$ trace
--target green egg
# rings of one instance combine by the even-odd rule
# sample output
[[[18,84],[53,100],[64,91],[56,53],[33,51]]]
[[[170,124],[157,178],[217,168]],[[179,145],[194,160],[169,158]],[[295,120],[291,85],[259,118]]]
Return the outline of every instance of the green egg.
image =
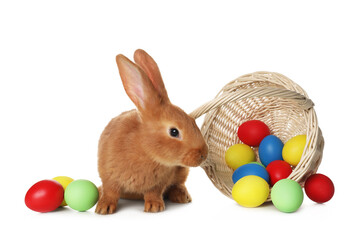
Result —
[[[303,192],[301,187],[297,182],[290,179],[283,179],[274,184],[273,188],[271,190],[271,199],[275,207],[282,212],[290,213],[293,212],[297,211],[301,205],[303,201]]]
[[[81,212],[89,210],[91,208],[97,203],[99,195],[97,187],[91,182],[87,180],[79,179],[81,180],[76,180],[70,183],[67,187],[65,193],[64,198],[69,207],[73,209]]]

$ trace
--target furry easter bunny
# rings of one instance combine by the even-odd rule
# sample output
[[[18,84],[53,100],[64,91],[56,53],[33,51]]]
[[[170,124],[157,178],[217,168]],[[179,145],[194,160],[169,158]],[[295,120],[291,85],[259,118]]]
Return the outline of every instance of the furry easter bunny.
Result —
[[[190,167],[199,166],[207,157],[208,148],[198,127],[195,120],[178,107],[171,104],[156,62],[144,51],[139,49],[134,52],[134,63],[122,55],[117,55],[116,60],[122,82],[126,92],[137,108],[123,113],[111,120],[104,130],[99,141],[98,166],[102,184],[99,189],[100,197],[95,213],[104,214],[110,214],[116,211],[119,198],[138,199],[144,199],[144,212],[157,212],[165,210],[164,196],[173,202],[186,203],[190,202],[191,198],[184,184],[186,180]]]

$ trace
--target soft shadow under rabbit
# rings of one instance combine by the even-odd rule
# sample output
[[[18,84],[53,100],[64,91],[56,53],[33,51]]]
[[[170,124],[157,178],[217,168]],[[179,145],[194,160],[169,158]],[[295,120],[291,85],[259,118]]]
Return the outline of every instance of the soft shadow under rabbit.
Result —
[[[116,57],[116,61],[125,91],[138,109],[125,112],[112,119],[103,132],[99,141],[98,164],[99,173],[103,184],[99,189],[100,197],[95,213],[104,214],[115,213],[119,198],[145,199],[144,212],[156,212],[163,211],[165,207],[163,198],[167,196],[172,202],[183,203],[191,202],[191,198],[184,184],[189,171],[188,167],[199,166],[207,157],[208,148],[199,129],[194,120],[182,110],[170,102],[158,67],[154,60],[144,50],[136,50],[134,54],[134,63],[121,54]]]

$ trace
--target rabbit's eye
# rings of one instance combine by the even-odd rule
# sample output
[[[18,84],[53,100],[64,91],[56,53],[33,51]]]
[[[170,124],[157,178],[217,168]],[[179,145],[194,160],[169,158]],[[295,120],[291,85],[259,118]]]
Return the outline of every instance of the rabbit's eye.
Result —
[[[171,128],[169,131],[170,136],[177,138],[179,137],[179,130],[175,128]]]

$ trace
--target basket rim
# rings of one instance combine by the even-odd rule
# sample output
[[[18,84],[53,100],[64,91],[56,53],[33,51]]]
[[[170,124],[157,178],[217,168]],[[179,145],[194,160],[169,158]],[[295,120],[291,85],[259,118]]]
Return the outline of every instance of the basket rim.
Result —
[[[228,103],[246,98],[263,97],[261,96],[270,97],[275,97],[279,98],[292,99],[298,102],[301,107],[305,109],[309,109],[314,107],[313,101],[309,98],[304,90],[290,79],[283,75],[278,73],[272,72],[261,71],[243,75],[225,85],[218,93],[215,98],[203,104],[188,115],[196,119],[205,114],[227,103]],[[282,87],[256,87],[252,88],[244,89],[238,87],[245,85],[247,81],[264,81],[276,83],[276,82],[270,80],[276,77],[281,81],[281,79],[285,78],[284,85],[279,85]],[[288,89],[285,85],[289,82],[294,89]]]

